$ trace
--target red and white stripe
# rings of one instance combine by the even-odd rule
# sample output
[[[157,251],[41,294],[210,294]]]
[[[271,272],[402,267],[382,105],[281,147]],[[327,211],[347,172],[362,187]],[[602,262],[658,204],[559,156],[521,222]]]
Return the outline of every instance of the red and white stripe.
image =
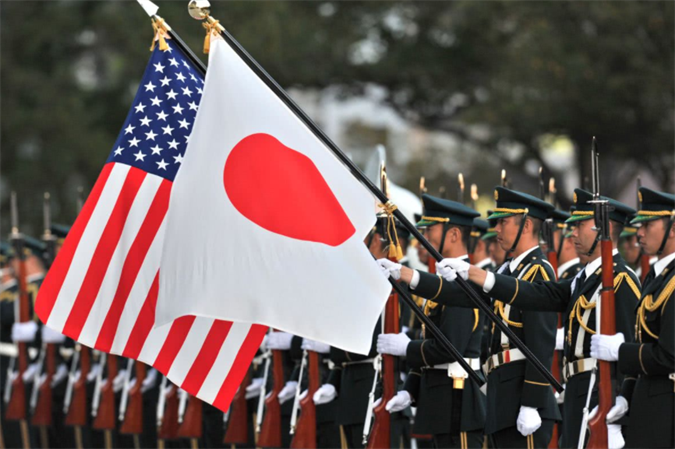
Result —
[[[39,290],[35,311],[44,323],[81,343],[99,350],[139,360],[156,368],[182,389],[225,411],[244,376],[267,330],[265,326],[231,322],[191,316],[178,318],[172,323],[154,329],[155,309],[159,287],[160,260],[164,235],[164,220],[168,207],[172,182],[124,164],[107,163]]]

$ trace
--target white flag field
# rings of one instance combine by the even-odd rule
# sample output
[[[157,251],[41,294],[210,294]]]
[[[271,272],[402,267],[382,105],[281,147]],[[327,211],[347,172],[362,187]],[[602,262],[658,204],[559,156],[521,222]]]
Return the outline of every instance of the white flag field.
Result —
[[[221,37],[212,38],[205,89],[186,156],[174,184],[167,217],[167,235],[161,259],[162,273],[156,310],[158,325],[184,315],[191,315],[262,324],[362,354],[369,353],[374,328],[391,288],[362,241],[375,222],[372,196],[348,171],[329,150],[256,75]]]
[[[374,225],[373,198],[328,149],[249,68],[221,37],[213,38],[206,80],[171,40],[167,51],[154,51],[126,121],[98,179],[46,277],[36,300],[35,311],[45,324],[87,346],[113,354],[136,359],[155,367],[180,388],[226,411],[258,347],[267,326],[365,355],[369,351],[372,333],[391,288],[362,241]]]

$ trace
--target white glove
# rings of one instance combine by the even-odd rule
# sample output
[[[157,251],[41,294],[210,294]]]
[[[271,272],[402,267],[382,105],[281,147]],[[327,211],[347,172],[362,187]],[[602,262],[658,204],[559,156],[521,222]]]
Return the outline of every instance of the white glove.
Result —
[[[622,396],[617,396],[615,401],[615,405],[610,409],[606,417],[606,422],[609,424],[613,424],[627,414],[629,407],[628,401]],[[598,411],[598,406],[595,406],[589,415],[589,419],[591,419],[595,416]]]
[[[299,401],[302,401],[308,394],[308,390],[303,390],[298,397]]]
[[[34,364],[30,364],[24,372],[22,376],[23,382],[27,384],[32,383],[39,368],[39,364],[37,363],[32,363]]]
[[[147,374],[141,385],[141,392],[142,394],[152,389],[156,385],[158,376],[158,371],[155,369],[150,369]]]
[[[377,344],[377,352],[381,354],[390,354],[396,356],[405,356],[407,347],[411,339],[405,333],[400,333],[398,334],[382,334],[378,335]]]
[[[561,405],[564,404],[565,392],[566,384],[563,384],[563,391],[560,393],[556,392],[555,395],[556,400],[557,404]]]
[[[526,437],[532,434],[538,430],[542,423],[541,418],[536,408],[524,406],[521,406],[519,414],[517,420],[517,429],[522,435]]]
[[[12,325],[12,330],[11,335],[12,341],[16,343],[21,342],[30,342],[34,341],[37,332],[38,326],[36,322],[32,321],[26,322],[17,322]]]
[[[614,335],[601,335],[596,334],[591,337],[591,357],[601,360],[610,362],[617,361],[618,359],[619,348],[625,341],[624,337],[622,333],[618,333]]]
[[[411,397],[408,391],[404,390],[400,390],[386,405],[385,408],[388,412],[393,413],[401,411],[405,409],[411,405],[412,401]]]
[[[302,349],[319,353],[328,354],[330,351],[330,345],[320,342],[313,340],[308,339],[304,338],[302,342],[301,347]]]
[[[447,281],[453,281],[458,276],[465,280],[468,280],[470,264],[459,258],[445,258],[436,265],[436,269]]]
[[[266,339],[266,345],[268,349],[273,350],[289,350],[291,346],[291,342],[293,335],[289,333],[283,332],[271,332]]]
[[[260,396],[263,384],[263,378],[253,378],[250,385],[249,384],[246,388],[245,398],[248,399],[254,398]]]
[[[53,388],[57,386],[68,376],[69,372],[67,366],[63,363],[58,366],[56,371],[52,378],[52,381],[50,386]]]
[[[320,405],[328,403],[334,400],[337,396],[337,392],[334,386],[330,384],[324,384],[314,393],[313,398],[315,405]]]
[[[42,340],[44,343],[57,344],[62,344],[65,340],[65,336],[62,334],[52,329],[45,325],[43,325],[41,333],[42,335]]]
[[[381,397],[379,398],[373,402],[372,407],[370,407],[374,410],[382,401],[382,398]]]
[[[87,375],[87,382],[93,382],[101,371],[102,371],[102,368],[100,364],[96,364],[91,367],[91,368],[88,374]]]
[[[126,375],[126,369],[122,369],[118,373],[112,381],[113,391],[116,393],[122,390],[124,386]]]
[[[621,429],[621,425],[617,424],[608,424],[608,445],[609,449],[622,449],[625,445],[625,441],[622,434]]]
[[[295,394],[298,382],[296,381],[288,381],[281,390],[278,395],[278,399],[280,404],[284,403],[295,396]]]
[[[398,263],[393,262],[386,258],[382,258],[377,260],[377,262],[380,266],[384,274],[387,278],[391,277],[395,280],[399,280],[401,277],[401,273],[402,265]]]
[[[559,351],[564,349],[565,333],[564,328],[560,328],[556,330],[556,335],[555,350],[559,350]]]

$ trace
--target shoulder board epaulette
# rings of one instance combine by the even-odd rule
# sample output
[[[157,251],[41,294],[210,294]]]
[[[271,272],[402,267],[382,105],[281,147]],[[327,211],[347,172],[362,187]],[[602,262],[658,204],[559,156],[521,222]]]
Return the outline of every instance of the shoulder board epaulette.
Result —
[[[632,278],[628,272],[624,271],[625,272],[618,273],[614,278],[614,292],[618,291],[622,283],[625,282],[638,299],[641,297],[641,292],[639,287],[635,280]]]

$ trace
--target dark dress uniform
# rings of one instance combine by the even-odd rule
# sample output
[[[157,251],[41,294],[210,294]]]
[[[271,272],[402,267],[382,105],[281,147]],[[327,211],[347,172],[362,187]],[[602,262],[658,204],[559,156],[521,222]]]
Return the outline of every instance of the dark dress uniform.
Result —
[[[580,262],[578,258],[576,258],[574,263],[565,268],[563,272],[559,272],[558,278],[559,280],[572,279],[582,270],[585,265]]]
[[[625,447],[674,448],[675,442],[675,304],[672,298],[675,287],[675,261],[670,254],[671,259],[657,277],[654,264],[645,280],[641,301],[637,309],[636,328],[636,342],[621,345],[619,351],[618,369],[627,376],[638,377],[631,397],[626,397],[629,401],[629,422]],[[675,196],[642,187],[640,191],[642,198],[642,206],[632,223],[637,223],[670,217],[675,206]]]
[[[508,340],[497,327],[491,326],[490,357],[486,366],[488,375],[487,384],[487,413],[485,432],[491,439],[494,447],[546,447],[551,438],[554,422],[561,419],[551,386],[532,364],[523,358],[519,350],[511,348]],[[538,312],[524,311],[509,304],[510,299],[491,294],[496,313],[545,366],[551,366],[557,323],[557,314],[550,312]],[[554,207],[530,195],[497,187],[495,194],[497,206],[489,219],[496,219],[526,212],[534,218],[544,220]],[[444,305],[473,308],[474,304],[455,282],[445,282],[441,277],[420,273],[420,280],[415,290],[420,296],[431,298]],[[524,254],[521,262],[511,271],[508,259],[498,271],[509,278],[530,282],[555,279],[555,274],[538,246]],[[542,420],[542,425],[535,433],[524,438],[515,426],[522,405],[536,408]]]
[[[456,362],[453,356],[444,350],[433,337],[424,334],[425,338],[411,341],[407,347],[406,358],[411,369],[404,388],[410,393],[417,408],[413,433],[433,435],[436,447],[482,447],[486,412],[485,396],[480,390],[480,386],[468,379],[454,380],[449,374],[448,365]],[[454,307],[446,307],[429,300],[425,306],[425,312],[457,349],[467,359],[472,359],[478,368],[476,372],[482,377],[480,366],[481,343],[483,331],[483,317],[478,310]],[[421,279],[417,290],[423,290]]]

